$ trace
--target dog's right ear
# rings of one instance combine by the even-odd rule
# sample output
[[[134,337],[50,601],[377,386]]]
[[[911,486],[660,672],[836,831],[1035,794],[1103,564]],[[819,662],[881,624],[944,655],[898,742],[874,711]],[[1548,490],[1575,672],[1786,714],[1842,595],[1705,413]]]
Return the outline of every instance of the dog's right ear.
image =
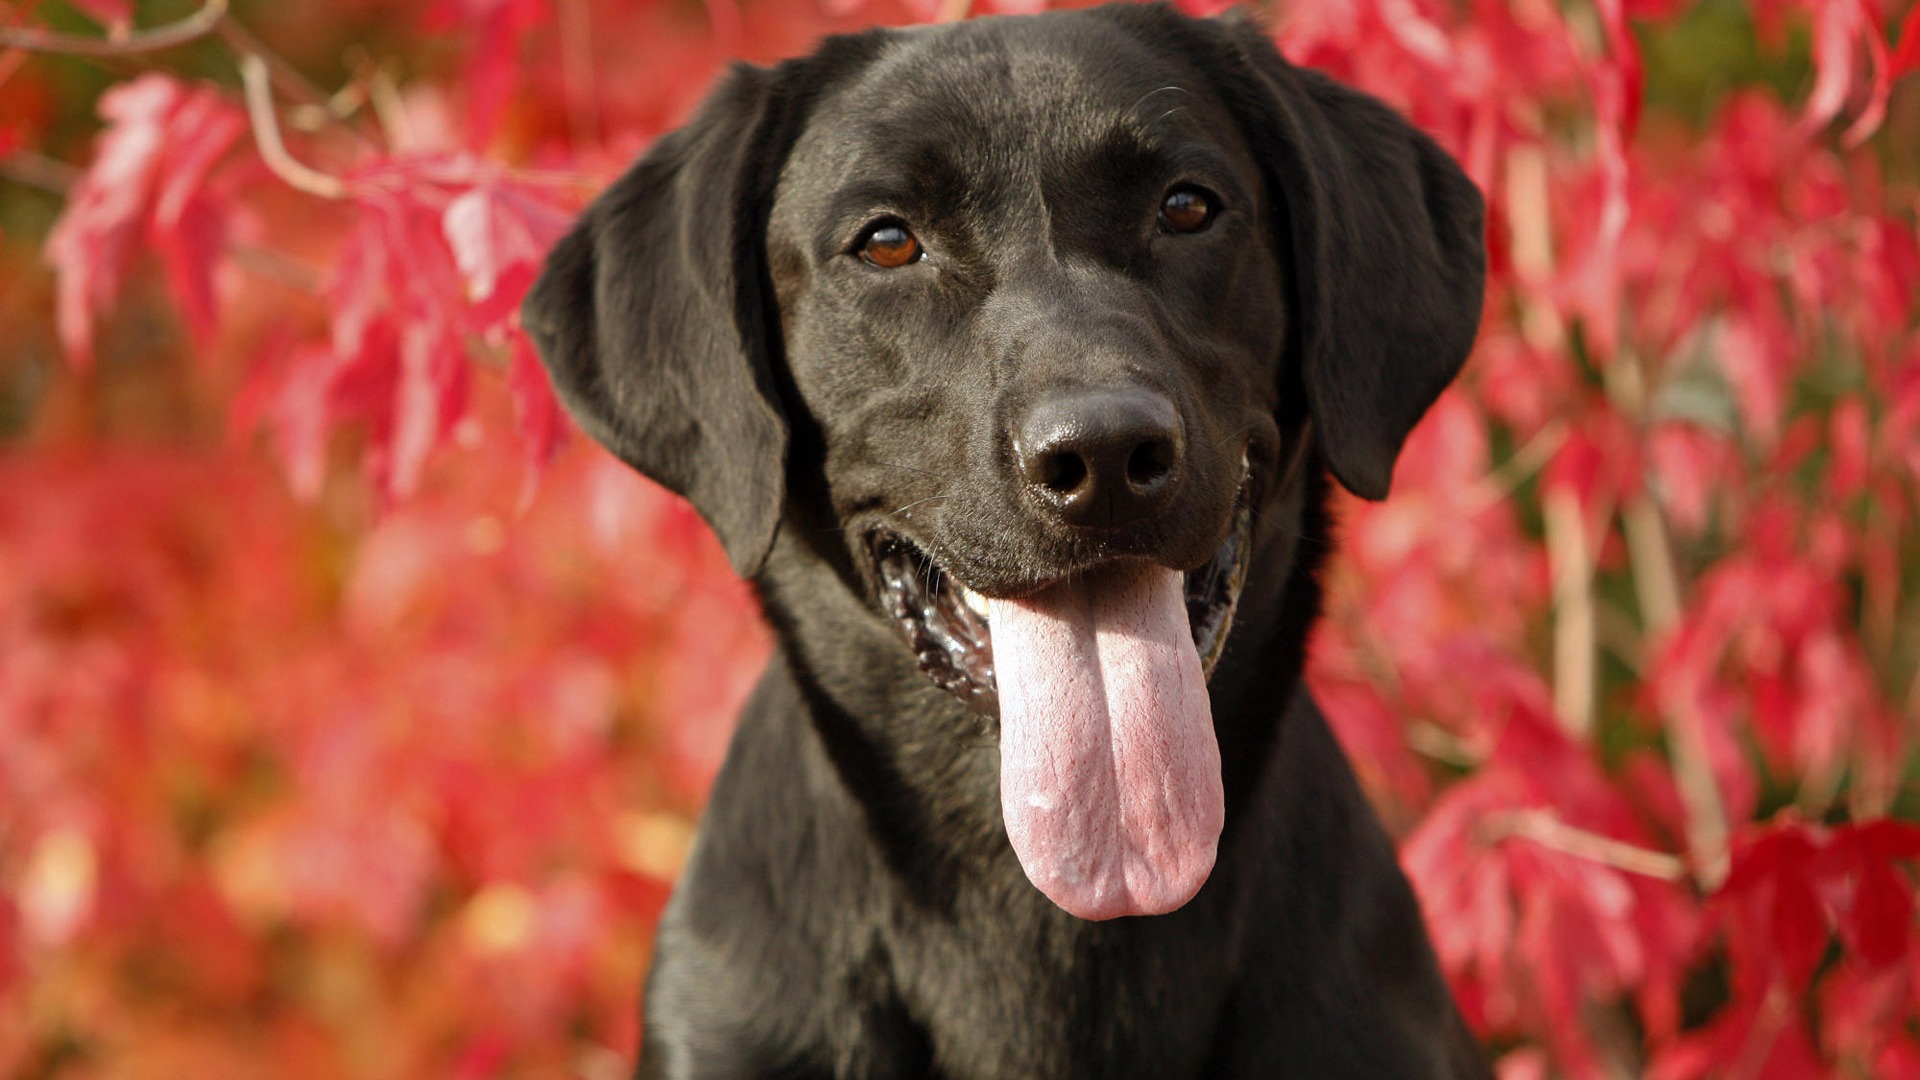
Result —
[[[1278,53],[1269,34],[1241,11],[1201,24],[1212,48],[1199,51],[1230,109],[1238,116],[1278,205],[1277,240],[1288,257],[1290,358],[1298,365],[1318,439],[1330,469],[1347,489],[1369,500],[1386,497],[1396,458],[1411,430],[1458,372],[1472,348],[1481,316],[1486,267],[1483,196],[1449,154],[1386,105],[1314,71],[1293,66]]]
[[[562,402],[585,431],[629,465],[689,499],[717,533],[737,573],[750,577],[763,565],[780,518],[788,431],[771,377],[778,332],[769,327],[762,235],[774,184],[790,136],[792,67],[769,71],[739,65],[688,124],[659,140],[640,162],[597,199],[552,253],[523,305],[522,318]]]

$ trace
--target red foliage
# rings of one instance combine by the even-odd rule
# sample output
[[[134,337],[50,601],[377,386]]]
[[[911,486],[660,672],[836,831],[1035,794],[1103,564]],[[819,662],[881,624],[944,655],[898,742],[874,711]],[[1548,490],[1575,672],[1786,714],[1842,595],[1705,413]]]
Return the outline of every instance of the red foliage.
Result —
[[[230,149],[246,127],[241,112],[211,89],[190,89],[165,75],[149,74],[109,90],[100,100],[100,117],[109,124],[98,145],[95,160],[71,191],[68,209],[47,239],[47,261],[59,274],[58,320],[61,339],[73,363],[84,368],[93,361],[93,317],[112,307],[136,249],[144,245],[162,257],[181,314],[203,343],[209,341],[216,315],[211,274],[225,254],[226,218],[232,207],[219,194],[204,191],[209,171]]]
[[[35,1077],[616,1075],[636,1036],[633,1001],[654,919],[766,638],[694,514],[585,445],[563,450],[565,424],[515,318],[542,254],[594,189],[690,109],[724,58],[776,59],[838,26],[942,18],[965,3],[741,0],[434,0],[242,7],[237,20],[311,72],[340,70],[340,42],[374,34],[394,56],[362,61],[331,99],[282,74],[250,114],[233,65],[255,34],[221,33],[202,83],[144,52],[132,3],[75,3],[129,53],[96,103],[55,90],[78,59],[40,55],[38,4],[0,16],[0,181],[66,188],[57,225],[0,215],[0,306],[22,337],[0,358],[0,842],[0,1074]],[[1387,98],[1455,151],[1490,197],[1491,293],[1476,359],[1413,436],[1386,504],[1341,503],[1344,539],[1309,677],[1403,846],[1443,963],[1506,1077],[1920,1077],[1920,967],[1911,773],[1920,717],[1920,248],[1916,180],[1920,9],[1896,0],[1758,0],[1745,12],[1682,0],[1296,0],[1278,20],[1284,50]],[[1683,54],[1745,18],[1757,45],[1709,89],[1688,91]],[[997,0],[974,11],[1035,11],[1042,0]],[[70,185],[45,148],[83,162]],[[91,152],[74,134],[98,113]]]

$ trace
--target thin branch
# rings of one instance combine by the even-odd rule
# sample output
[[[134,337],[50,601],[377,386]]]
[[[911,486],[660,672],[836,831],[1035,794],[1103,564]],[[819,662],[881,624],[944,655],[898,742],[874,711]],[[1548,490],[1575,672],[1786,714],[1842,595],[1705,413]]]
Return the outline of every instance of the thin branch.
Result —
[[[537,186],[568,188],[590,192],[596,191],[608,184],[608,178],[584,174],[550,170],[524,169],[507,167],[499,170],[498,175],[506,179]]]
[[[320,295],[326,278],[322,272],[306,264],[277,251],[248,244],[229,244],[228,251],[237,265],[259,277],[274,282],[298,292]]]
[[[1687,879],[1686,862],[1679,857],[1618,840],[1569,825],[1547,810],[1512,811],[1495,817],[1485,823],[1483,836],[1490,841],[1516,836],[1546,848],[1639,875],[1674,882]]]
[[[1406,726],[1406,737],[1409,747],[1417,753],[1447,765],[1465,769],[1475,768],[1485,763],[1486,753],[1474,749],[1464,740],[1431,721],[1415,720]]]
[[[1595,645],[1597,633],[1593,591],[1595,563],[1587,538],[1587,525],[1577,496],[1569,490],[1557,489],[1548,492],[1544,502],[1544,521],[1553,595],[1554,678],[1553,689],[1555,712],[1570,735],[1585,740],[1593,727],[1597,680]]]
[[[0,47],[16,48],[28,51],[91,57],[124,57],[170,49],[196,40],[216,31],[226,20],[229,0],[207,0],[198,11],[175,22],[114,39],[58,33],[36,29],[20,29],[0,27]]]
[[[368,101],[377,122],[389,144],[404,149],[415,146],[415,139],[405,105],[396,80],[386,66],[382,65],[375,68],[367,83]]]
[[[1479,480],[1462,501],[1461,514],[1474,515],[1506,499],[1523,483],[1547,464],[1565,442],[1570,432],[1569,425],[1565,421],[1557,419],[1547,423],[1531,438],[1502,463]]]
[[[264,62],[272,73],[272,84],[281,92],[306,104],[331,110],[332,96],[313,83],[295,67],[272,50],[239,21],[229,20],[217,27],[220,38],[238,57],[257,56]]]
[[[0,159],[0,176],[24,185],[58,196],[65,196],[82,174],[82,170],[65,162],[31,151],[16,151]]]
[[[255,274],[301,292],[319,294],[324,277],[320,271],[282,253],[254,245],[229,241],[226,250],[238,265]],[[0,177],[57,197],[66,197],[84,172],[64,162],[29,151],[20,151],[0,159]]]
[[[310,167],[295,159],[286,148],[278,124],[272,97],[271,78],[267,63],[259,54],[249,53],[240,57],[239,64],[245,88],[248,111],[257,147],[265,164],[282,180],[298,190],[327,199],[341,199],[348,193],[345,183],[338,178]]]
[[[1701,885],[1711,891],[1724,877],[1728,863],[1729,828],[1724,801],[1710,763],[1697,709],[1684,702],[1665,702],[1663,732],[1678,791],[1685,811],[1685,828],[1689,850]],[[1621,511],[1631,574],[1648,637],[1657,641],[1668,635],[1680,621],[1683,609],[1682,587],[1665,518],[1657,502],[1644,491],[1629,498]],[[1650,394],[1644,374],[1635,356],[1619,356],[1605,374],[1608,397],[1630,420],[1640,421]]]
[[[1623,509],[1623,523],[1636,592],[1648,632],[1659,636],[1678,623],[1682,610],[1678,576],[1663,516],[1659,507],[1643,488],[1641,492],[1629,498]]]
[[[4,85],[19,69],[31,54],[24,49],[12,48],[0,53],[0,85]],[[25,24],[44,0],[23,0],[8,13],[5,26],[0,26],[0,30],[15,30]]]

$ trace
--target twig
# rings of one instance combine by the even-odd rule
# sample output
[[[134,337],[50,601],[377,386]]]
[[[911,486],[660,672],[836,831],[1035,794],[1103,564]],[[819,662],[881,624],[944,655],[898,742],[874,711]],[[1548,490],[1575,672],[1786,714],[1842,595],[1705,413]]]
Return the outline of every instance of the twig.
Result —
[[[89,57],[124,57],[169,49],[197,40],[219,29],[226,20],[229,0],[208,0],[198,11],[175,22],[114,39],[58,33],[35,29],[0,28],[0,46],[36,52],[47,52]]]
[[[415,145],[412,128],[400,90],[392,73],[382,64],[374,70],[367,82],[368,101],[374,116],[389,143],[403,149]]]
[[[1484,763],[1486,755],[1470,747],[1467,742],[1431,721],[1415,720],[1406,727],[1407,744],[1416,752],[1447,765],[1465,769],[1475,768]]]
[[[297,68],[276,53],[237,20],[227,20],[218,27],[218,33],[223,43],[239,57],[254,56],[260,58],[273,74],[272,83],[280,92],[300,100],[305,104],[331,110],[332,96],[307,79]]]
[[[267,62],[258,54],[250,53],[240,56],[239,65],[246,93],[246,101],[257,148],[265,164],[282,180],[298,190],[326,199],[341,199],[348,193],[345,183],[336,177],[312,168],[296,160],[288,151],[283,141],[276,117]]]
[[[326,277],[322,272],[280,252],[248,244],[229,244],[228,251],[238,265],[261,278],[272,281],[298,292],[320,295]]]
[[[1659,507],[1644,490],[1626,500],[1623,510],[1623,523],[1636,592],[1647,629],[1653,635],[1662,634],[1677,624],[1682,610],[1678,577],[1663,516]]]
[[[229,241],[226,249],[238,265],[261,277],[272,280],[298,291],[318,294],[324,277],[319,271],[282,253],[254,245]],[[29,151],[20,151],[0,159],[0,177],[13,181],[57,197],[66,197],[82,175],[82,170],[63,162]]]
[[[17,151],[0,159],[0,175],[23,185],[63,197],[82,174],[82,170],[65,162],[31,151]]]
[[[4,85],[24,63],[30,53],[24,49],[12,48],[0,53],[0,85]],[[24,0],[13,8],[6,16],[7,25],[0,28],[4,30],[13,30],[25,24],[44,0]]]
[[[1710,890],[1718,886],[1727,869],[1729,828],[1723,800],[1706,751],[1705,736],[1698,726],[1697,710],[1681,702],[1668,702],[1663,732],[1677,787],[1683,805],[1688,846],[1701,885]],[[1644,490],[1626,501],[1622,514],[1631,575],[1649,638],[1663,638],[1679,624],[1683,607],[1680,584],[1669,534],[1660,506]],[[1618,356],[1605,375],[1608,396],[1628,419],[1640,421],[1650,394],[1641,368],[1633,356]]]
[[[1643,876],[1674,882],[1685,880],[1688,873],[1683,859],[1568,825],[1550,812],[1539,810],[1523,810],[1499,815],[1486,822],[1484,836],[1489,840],[1518,837],[1556,851]]]
[[[1587,528],[1578,497],[1572,491],[1557,489],[1548,492],[1544,501],[1544,521],[1553,593],[1554,680],[1553,689],[1555,712],[1570,735],[1584,740],[1592,730],[1597,676],[1595,657],[1596,623],[1593,594],[1594,561],[1587,539]]]
[[[270,85],[307,106],[320,110],[363,147],[377,147],[375,141],[357,127],[346,122],[346,114],[337,109],[336,96],[328,93],[312,82],[293,65],[269,47],[236,19],[227,19],[216,29],[221,40],[241,61],[250,56],[259,58],[266,65],[272,76]]]
[[[1468,517],[1502,501],[1547,463],[1567,439],[1570,429],[1565,421],[1557,419],[1549,422],[1502,463],[1479,480],[1463,499],[1461,514]]]
[[[1629,613],[1618,605],[1603,600],[1596,602],[1596,622],[1597,644],[1637,675],[1644,673],[1647,663],[1641,625]]]

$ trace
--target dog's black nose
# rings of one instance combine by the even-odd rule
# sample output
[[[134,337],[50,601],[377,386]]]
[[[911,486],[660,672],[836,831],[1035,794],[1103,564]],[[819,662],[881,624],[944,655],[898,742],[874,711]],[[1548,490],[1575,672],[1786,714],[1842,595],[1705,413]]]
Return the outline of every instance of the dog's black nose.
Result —
[[[1114,390],[1081,391],[1048,397],[1033,407],[1019,425],[1016,444],[1019,469],[1030,492],[1074,527],[1117,527],[1139,521],[1162,510],[1172,495],[1184,451],[1184,440],[1179,414],[1167,397],[1143,387]]]

